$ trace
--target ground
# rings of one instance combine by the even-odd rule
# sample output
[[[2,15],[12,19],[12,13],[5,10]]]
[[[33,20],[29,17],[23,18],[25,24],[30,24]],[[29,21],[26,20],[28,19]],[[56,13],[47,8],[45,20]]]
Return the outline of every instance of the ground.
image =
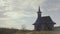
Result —
[[[60,34],[60,31],[36,31],[28,30],[24,30],[12,29],[0,28],[0,34]]]

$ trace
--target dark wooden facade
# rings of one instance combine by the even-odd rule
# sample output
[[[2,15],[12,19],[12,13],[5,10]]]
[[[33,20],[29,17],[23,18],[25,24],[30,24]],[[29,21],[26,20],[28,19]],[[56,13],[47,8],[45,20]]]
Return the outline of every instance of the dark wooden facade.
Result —
[[[54,27],[54,24],[57,24],[53,22],[51,18],[49,17],[51,16],[47,16],[41,17],[41,13],[40,8],[39,6],[39,11],[36,13],[38,13],[38,17],[36,21],[33,25],[34,25],[34,30],[39,31],[43,31],[41,30],[46,31],[52,31]]]

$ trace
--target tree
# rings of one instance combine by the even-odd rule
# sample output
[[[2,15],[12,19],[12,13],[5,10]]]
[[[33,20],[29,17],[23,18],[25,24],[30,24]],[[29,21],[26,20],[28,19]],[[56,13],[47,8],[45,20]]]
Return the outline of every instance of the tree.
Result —
[[[25,31],[26,30],[26,26],[24,25],[22,25],[21,28],[21,30]]]

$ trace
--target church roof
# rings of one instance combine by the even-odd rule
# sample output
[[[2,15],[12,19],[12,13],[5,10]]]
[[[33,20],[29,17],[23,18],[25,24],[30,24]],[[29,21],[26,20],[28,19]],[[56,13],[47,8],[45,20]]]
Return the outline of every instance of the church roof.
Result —
[[[37,20],[33,25],[44,23],[48,23],[55,24],[50,17],[51,16],[43,16],[45,17],[41,17],[41,20],[37,19]]]
[[[44,16],[46,17],[42,17],[42,22],[44,23],[48,23],[46,22],[50,23],[53,22],[51,18],[49,17],[51,16]]]

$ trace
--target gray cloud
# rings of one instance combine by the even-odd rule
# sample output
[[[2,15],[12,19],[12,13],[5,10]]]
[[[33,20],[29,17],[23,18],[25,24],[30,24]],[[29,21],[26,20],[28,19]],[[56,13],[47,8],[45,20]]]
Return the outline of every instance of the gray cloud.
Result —
[[[52,17],[53,21],[57,22],[57,25],[59,25],[59,21],[60,19],[59,18],[60,16],[58,16],[60,11],[59,8],[60,10],[60,4],[59,6],[60,1],[58,0],[8,0],[4,1],[5,3],[0,3],[4,5],[1,5],[0,8],[2,6],[2,8],[0,10],[1,15],[0,13],[1,17],[2,17],[4,18],[0,19],[0,24],[3,24],[1,25],[0,26],[1,27],[5,27],[9,28],[7,27],[12,28],[10,27],[15,28],[19,28],[20,30],[21,25],[26,24],[24,25],[28,25],[27,28],[30,29],[34,29],[32,28],[33,26],[32,25],[35,21],[37,18],[37,13],[36,13],[38,9],[38,5],[42,6],[41,7],[41,11],[43,12],[43,15],[48,15]],[[6,18],[5,19],[5,17],[6,17]],[[2,22],[3,21],[5,22]],[[12,24],[13,24],[13,25],[12,26]],[[30,26],[30,27],[29,28],[29,26]],[[2,1],[2,2],[3,2],[3,1]]]
[[[0,1],[1,6],[0,7],[2,6],[2,8],[0,9],[0,11],[2,11],[2,12],[0,12],[1,14],[0,16],[2,16],[3,18],[0,19],[0,24],[1,24],[0,27],[7,27],[7,28],[10,28],[13,27],[13,28],[19,28],[22,24],[28,25],[29,24],[29,26],[27,26],[27,29],[29,27],[29,30],[32,26],[31,26],[32,21],[35,19],[33,17],[35,17],[35,14],[37,14],[35,12],[36,7],[39,5],[40,2],[42,3],[43,0],[33,0],[33,1],[32,0],[2,0],[2,1]],[[6,16],[6,18],[4,17],[3,16]],[[2,21],[4,21],[3,23]],[[26,24],[26,23],[28,23]],[[31,23],[30,22],[31,22]],[[12,25],[13,24],[13,25]],[[30,27],[29,27],[30,26]]]

